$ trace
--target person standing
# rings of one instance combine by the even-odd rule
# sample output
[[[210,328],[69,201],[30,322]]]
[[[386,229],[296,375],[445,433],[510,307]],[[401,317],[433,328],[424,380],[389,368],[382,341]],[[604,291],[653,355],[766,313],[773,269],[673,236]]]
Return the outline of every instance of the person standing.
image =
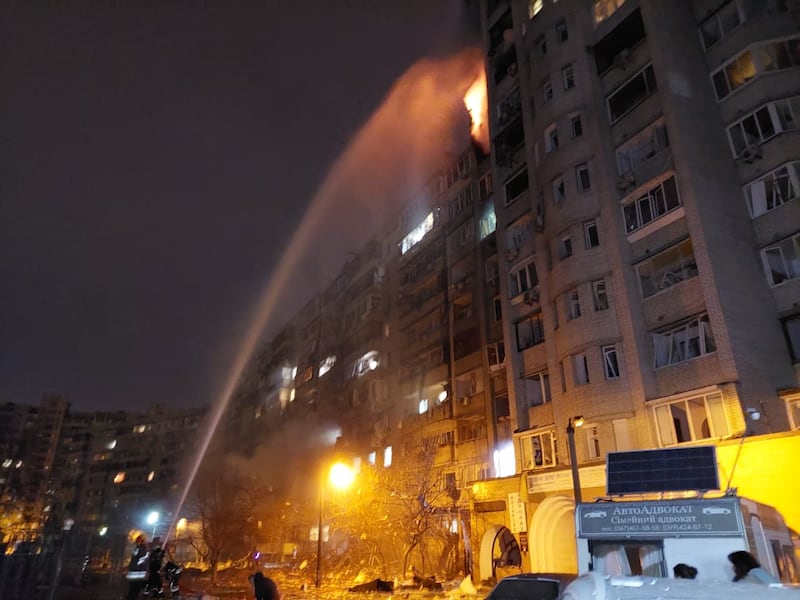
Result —
[[[145,594],[152,593],[153,598],[161,598],[164,596],[163,583],[161,572],[163,560],[165,553],[163,549],[160,537],[155,537],[152,542],[149,560],[149,573],[145,590]]]
[[[129,586],[126,600],[136,600],[144,586],[148,575],[148,570],[149,554],[144,536],[140,535],[135,539],[135,544],[131,558],[129,562],[126,578],[129,582]]]
[[[736,551],[728,554],[728,559],[732,563],[734,570],[734,582],[742,581],[752,583],[767,584],[780,583],[780,581],[762,568],[760,564],[754,556],[748,552],[744,551]]]
[[[254,588],[255,600],[280,600],[280,595],[276,584],[271,578],[264,576],[260,571],[255,573],[249,578]]]

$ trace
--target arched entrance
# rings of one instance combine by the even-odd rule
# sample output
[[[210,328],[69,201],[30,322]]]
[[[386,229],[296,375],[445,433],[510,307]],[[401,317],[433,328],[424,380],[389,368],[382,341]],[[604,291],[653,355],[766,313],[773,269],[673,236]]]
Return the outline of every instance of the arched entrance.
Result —
[[[481,540],[479,563],[480,581],[496,581],[509,574],[521,572],[521,550],[515,537],[507,527],[500,525],[491,525],[484,534]]]
[[[572,573],[577,573],[577,557],[574,515],[575,507],[573,499],[567,496],[555,495],[544,499],[537,507],[531,519],[529,534],[531,572]]]

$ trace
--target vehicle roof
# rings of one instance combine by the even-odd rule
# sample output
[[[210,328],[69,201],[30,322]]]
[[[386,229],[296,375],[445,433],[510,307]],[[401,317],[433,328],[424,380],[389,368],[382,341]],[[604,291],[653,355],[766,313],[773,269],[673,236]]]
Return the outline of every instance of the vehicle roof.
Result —
[[[657,598],[661,600],[717,600],[721,597],[731,600],[751,600],[755,597],[761,600],[798,600],[798,592],[791,588],[778,585],[768,585],[738,582],[700,579],[696,580],[634,576],[603,576],[594,572],[580,577],[568,585],[561,596],[561,600],[645,600]]]

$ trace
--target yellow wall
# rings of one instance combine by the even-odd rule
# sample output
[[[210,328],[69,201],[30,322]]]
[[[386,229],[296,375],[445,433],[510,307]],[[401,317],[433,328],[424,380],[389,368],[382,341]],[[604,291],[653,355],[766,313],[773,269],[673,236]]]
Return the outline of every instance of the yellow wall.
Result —
[[[738,495],[775,507],[782,514],[787,525],[795,531],[800,533],[800,470],[800,432],[790,432],[746,439],[742,445],[739,440],[717,444],[717,451],[721,489],[725,489],[733,471],[730,487],[738,488]],[[733,466],[741,444],[741,451],[734,471]]]

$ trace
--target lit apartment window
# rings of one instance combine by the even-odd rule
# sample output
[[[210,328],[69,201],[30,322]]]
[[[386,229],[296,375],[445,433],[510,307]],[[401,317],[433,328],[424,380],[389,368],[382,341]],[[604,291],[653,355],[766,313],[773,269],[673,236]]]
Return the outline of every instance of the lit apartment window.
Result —
[[[717,351],[709,321],[708,315],[701,315],[681,324],[652,334],[654,347],[654,366],[657,368],[681,363]]]
[[[542,91],[543,103],[549,103],[553,98],[553,91],[551,79],[549,77],[542,83]]]
[[[591,180],[589,171],[588,164],[584,163],[575,167],[576,178],[578,191],[581,192],[587,191],[591,189]]]
[[[648,65],[625,82],[611,94],[609,96],[607,102],[610,119],[612,124],[632,110],[656,91],[657,87],[652,65]]]
[[[698,270],[691,240],[687,239],[667,249],[648,260],[639,263],[636,267],[641,287],[642,297],[646,298],[665,290],[681,282],[697,276]]]
[[[116,474],[113,479],[113,483],[115,484],[119,484],[125,481],[126,477],[125,471],[121,471]]]
[[[393,458],[392,446],[388,446],[384,449],[383,456],[383,467],[387,467],[391,466]]]
[[[571,356],[573,372],[573,379],[576,386],[588,384],[590,382],[587,357],[585,353],[579,353]]]
[[[526,168],[511,176],[505,185],[506,205],[510,204],[527,191],[529,186],[528,173]]]
[[[563,68],[561,72],[562,76],[562,82],[564,90],[569,90],[575,88],[575,82],[574,69],[571,64]]]
[[[571,137],[574,139],[582,136],[582,122],[580,114],[570,116],[570,129]]]
[[[616,346],[614,345],[602,346],[602,353],[604,361],[604,371],[606,379],[610,379],[619,378],[620,374],[620,371]]]
[[[732,31],[742,22],[760,16],[787,12],[788,8],[785,0],[756,1],[748,0],[732,0],[723,6],[713,15],[701,24],[699,29],[704,48],[708,49]]]
[[[373,465],[373,467],[376,463],[376,453],[377,452],[373,451],[368,454],[367,459],[368,464]]]
[[[775,286],[796,278],[800,277],[800,234],[796,234],[762,250],[762,258],[770,285]]]
[[[571,237],[568,233],[561,235],[558,241],[558,255],[560,260],[563,260],[573,255],[573,250]]]
[[[722,395],[718,393],[713,393],[680,400],[654,407],[655,420],[661,445],[668,446],[705,439],[725,437],[730,434],[723,403]]]
[[[535,263],[530,262],[513,269],[509,274],[509,291],[511,299],[533,288],[539,284]]]
[[[418,406],[418,414],[424,414],[428,411],[429,407],[428,398],[424,398],[419,401]]]
[[[594,0],[593,5],[593,14],[595,26],[606,19],[616,12],[616,10],[624,4],[625,0]]]
[[[565,294],[567,320],[572,320],[581,316],[580,297],[577,288]]]
[[[517,349],[521,351],[544,342],[544,331],[542,319],[539,312],[515,323],[515,327],[517,342]]]
[[[544,134],[544,142],[545,152],[548,154],[552,152],[558,148],[558,132],[556,124],[552,123],[545,129]]]
[[[155,471],[150,471],[147,477],[147,481],[150,482],[154,480],[155,476]]]
[[[616,150],[616,156],[619,176],[632,173],[639,166],[655,156],[662,150],[669,147],[669,141],[663,119],[658,119],[628,140]]]
[[[555,29],[556,39],[559,43],[563,43],[568,41],[569,37],[567,25],[566,20],[562,19],[555,23]]]
[[[529,0],[529,18],[532,19],[543,9],[544,4],[544,0]]]
[[[552,401],[549,378],[547,370],[529,375],[525,376],[524,382],[527,390],[530,401],[530,406],[539,406]]]
[[[744,192],[751,215],[754,218],[766,213],[786,203],[790,200],[800,198],[800,161],[785,164],[748,184],[744,188]]]
[[[597,425],[584,425],[582,428],[585,436],[587,452],[587,457],[589,460],[600,458],[601,454],[601,445],[599,432]]]
[[[558,465],[556,449],[556,439],[555,430],[537,433],[520,439],[522,457],[522,468],[525,470],[546,468]]]
[[[800,37],[792,37],[753,44],[748,48],[738,54],[721,67],[710,74],[718,102],[750,81],[764,73],[800,66]]]
[[[631,233],[681,206],[675,175],[671,175],[653,187],[624,205],[623,210],[627,233]]]
[[[557,205],[562,203],[565,199],[565,184],[563,176],[559,176],[552,181],[553,193],[553,202]]]
[[[584,223],[584,237],[586,249],[594,248],[600,246],[598,228],[595,220]]]
[[[751,160],[761,152],[759,146],[782,132],[793,130],[797,128],[800,117],[800,96],[794,97],[767,103],[728,127],[728,135],[734,157],[742,156],[746,159]]]
[[[594,310],[599,311],[605,310],[609,308],[609,303],[606,283],[604,279],[592,281],[593,300]]]

